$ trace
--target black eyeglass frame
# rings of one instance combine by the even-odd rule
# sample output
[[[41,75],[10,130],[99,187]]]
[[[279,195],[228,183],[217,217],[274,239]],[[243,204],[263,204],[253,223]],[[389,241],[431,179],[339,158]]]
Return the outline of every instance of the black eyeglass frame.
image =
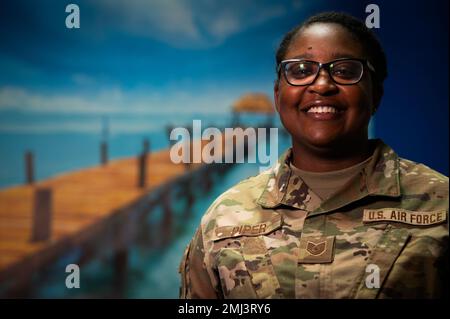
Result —
[[[281,69],[283,69],[283,73],[286,81],[289,85],[294,86],[305,86],[313,84],[316,81],[321,69],[325,69],[330,77],[334,83],[341,85],[352,85],[357,84],[361,80],[364,73],[364,67],[367,66],[369,70],[375,73],[375,69],[371,63],[367,59],[349,58],[341,58],[325,63],[321,63],[316,61],[301,59],[289,59],[281,61],[277,68],[277,73],[280,74]],[[358,80],[354,82],[350,83],[340,83],[334,79],[330,71],[330,66],[335,63],[340,61],[357,61],[361,63],[363,67],[361,74]],[[293,84],[289,82],[287,75],[286,65],[292,62],[308,62],[313,63],[319,66],[316,74],[311,82],[306,84]]]

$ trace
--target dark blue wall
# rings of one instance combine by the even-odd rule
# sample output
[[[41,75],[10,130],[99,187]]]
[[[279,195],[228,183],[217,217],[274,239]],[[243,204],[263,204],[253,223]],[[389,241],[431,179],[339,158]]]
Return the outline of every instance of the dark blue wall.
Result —
[[[449,69],[448,61],[449,49],[448,37],[449,33],[449,2],[445,0],[421,0],[419,1],[325,1],[318,11],[331,10],[346,11],[364,20],[366,16],[365,10],[366,4],[375,3],[380,7],[381,25],[376,31],[385,49],[388,60],[389,75],[385,83],[385,94],[375,120],[375,135],[389,144],[400,156],[423,163],[448,176],[449,172]]]

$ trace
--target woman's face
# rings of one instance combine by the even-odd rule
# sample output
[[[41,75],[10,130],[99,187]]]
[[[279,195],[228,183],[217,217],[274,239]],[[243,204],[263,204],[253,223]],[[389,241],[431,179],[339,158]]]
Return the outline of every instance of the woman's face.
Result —
[[[352,85],[341,85],[334,83],[326,70],[322,69],[314,82],[306,86],[292,86],[286,82],[284,74],[280,74],[280,81],[275,86],[275,103],[283,124],[293,138],[293,142],[308,148],[319,149],[346,146],[354,142],[368,139],[368,126],[374,104],[372,81],[368,70],[365,66],[362,81]],[[363,48],[346,29],[339,25],[330,23],[316,23],[306,28],[293,38],[284,59],[302,58],[324,63],[340,58],[366,58]],[[337,109],[337,113],[331,112],[319,113],[320,109],[316,108],[311,109],[311,105],[318,106],[330,106]],[[330,110],[325,108],[320,111]]]

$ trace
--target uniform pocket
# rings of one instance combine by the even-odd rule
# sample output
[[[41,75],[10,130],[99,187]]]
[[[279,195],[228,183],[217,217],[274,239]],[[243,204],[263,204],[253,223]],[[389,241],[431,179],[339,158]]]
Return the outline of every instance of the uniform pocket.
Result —
[[[242,253],[256,293],[259,299],[270,298],[278,298],[282,297],[280,285],[274,270],[270,256],[265,244],[263,237],[247,237],[242,239]]]
[[[223,248],[218,251],[215,261],[215,265],[221,284],[223,294],[225,298],[233,299],[254,298],[258,298],[252,283],[250,275],[247,269],[246,263],[242,254],[239,249],[231,248]]]
[[[387,225],[384,231],[369,257],[368,259],[366,268],[363,273],[359,285],[355,291],[354,298],[370,299],[377,298],[392,267],[411,236],[408,229],[402,228],[395,228],[391,225]]]
[[[212,252],[214,253],[215,266],[219,275],[224,295],[227,298],[277,298],[281,296],[280,291],[280,286],[272,264],[269,251],[265,243],[264,236],[269,234],[281,228],[281,219],[278,215],[270,220],[253,224],[223,226],[216,228]]]
[[[396,260],[383,286],[378,298],[437,298],[442,297],[448,284],[448,280],[446,280],[448,269],[448,241],[437,238],[426,236],[415,236],[413,233],[406,246]]]
[[[217,253],[216,264],[225,297],[230,298],[256,298],[260,299],[271,298],[279,298],[282,296],[280,286],[271,261],[270,255],[266,247],[262,236],[254,237],[244,237],[233,238],[233,243],[238,243],[239,247],[229,248],[223,248]]]

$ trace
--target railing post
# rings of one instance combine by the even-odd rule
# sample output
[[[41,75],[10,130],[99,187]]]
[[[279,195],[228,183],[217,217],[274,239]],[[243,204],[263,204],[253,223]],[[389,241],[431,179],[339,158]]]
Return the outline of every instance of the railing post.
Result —
[[[34,157],[32,152],[31,151],[27,151],[25,154],[25,169],[26,183],[29,184],[33,184],[34,182]]]
[[[115,271],[114,284],[116,291],[115,297],[119,298],[123,298],[125,290],[126,290],[128,273],[128,251],[125,247],[116,252],[114,256],[114,265]]]
[[[165,126],[165,128],[167,136],[169,143],[169,147],[173,146],[175,142],[176,141],[174,141],[170,139],[170,135],[173,129],[174,129],[173,125],[169,124]]]
[[[128,279],[129,262],[128,261],[129,256],[129,252],[128,248],[130,243],[130,228],[129,226],[130,220],[126,219],[123,215],[116,219],[114,235],[114,248],[113,263],[115,272],[113,281],[115,290],[114,293],[114,297],[119,298],[123,298],[126,290]]]
[[[203,176],[204,190],[207,192],[209,192],[211,189],[213,185],[212,176],[212,169],[209,167],[208,166],[204,172],[203,171]]]
[[[108,161],[107,144],[107,142],[103,141],[102,143],[101,141],[100,149],[101,163],[102,165],[106,165]]]
[[[164,245],[170,242],[170,241],[172,234],[173,218],[172,214],[171,195],[171,189],[169,186],[164,193],[162,198],[163,214],[162,228],[163,234],[163,243]]]
[[[52,192],[50,188],[39,188],[35,190],[34,197],[32,225],[32,231],[31,240],[32,242],[43,241],[48,240],[51,236],[51,230],[52,208]]]
[[[143,153],[148,153],[150,150],[150,144],[148,139],[144,139],[143,142]]]
[[[146,138],[143,142],[143,150],[141,154],[139,155],[138,160],[138,187],[143,188],[146,186],[147,165],[147,156],[149,152],[150,148],[149,142]]]
[[[192,176],[192,178],[188,178],[182,183],[181,187],[181,191],[179,195],[180,197],[185,195],[186,199],[186,205],[184,209],[184,211],[183,218],[188,219],[192,213],[192,209],[195,202],[194,185],[196,184],[195,180],[195,176]]]

